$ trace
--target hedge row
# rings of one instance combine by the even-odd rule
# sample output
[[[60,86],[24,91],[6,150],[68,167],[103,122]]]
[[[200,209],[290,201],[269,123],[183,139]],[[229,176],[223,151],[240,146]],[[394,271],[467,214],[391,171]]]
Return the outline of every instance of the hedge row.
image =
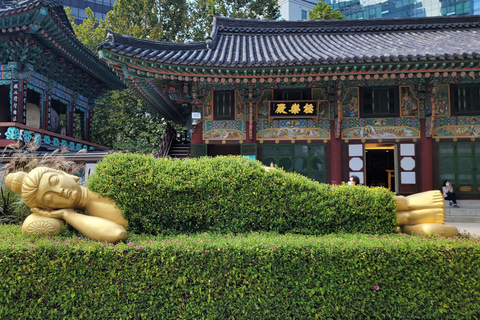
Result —
[[[95,174],[89,178],[88,185],[90,189],[108,197],[118,204],[129,223],[129,230],[134,233],[157,234],[174,234],[210,231],[225,232],[274,231],[282,233],[289,232],[304,234],[325,234],[337,232],[383,234],[396,232],[395,201],[391,192],[383,188],[372,189],[361,186],[335,186],[319,183],[297,174],[287,173],[280,169],[266,172],[260,162],[240,157],[226,157],[186,159],[156,159],[150,156],[134,154],[115,154],[108,156],[98,164]]]
[[[444,239],[413,237],[402,235],[329,235],[320,237],[288,234],[260,233],[217,235],[203,234],[163,237],[131,236],[131,242],[114,245],[103,244],[81,238],[65,237],[43,238],[19,236],[20,227],[0,226],[0,319],[266,319],[478,319],[480,315],[480,246],[478,240],[461,238]]]

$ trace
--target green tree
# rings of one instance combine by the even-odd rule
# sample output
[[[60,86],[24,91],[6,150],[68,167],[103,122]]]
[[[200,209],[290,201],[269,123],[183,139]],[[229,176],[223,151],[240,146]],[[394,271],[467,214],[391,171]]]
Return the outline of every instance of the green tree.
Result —
[[[123,91],[110,91],[98,101],[92,119],[92,142],[114,149],[128,150],[135,152],[147,152],[158,151],[165,126],[165,122],[158,113],[154,112],[141,100],[137,99],[131,90],[128,89]],[[84,19],[82,23],[78,25],[73,23],[74,19],[70,9],[66,8],[67,17],[71,23],[76,35],[79,40],[95,52],[97,52],[97,46],[105,40],[106,31],[103,21],[98,21],[90,8],[86,8],[87,19]]]
[[[322,1],[319,1],[315,7],[308,13],[308,20],[324,20],[341,19],[345,19],[344,15],[339,12],[340,11],[335,10],[329,5]]]
[[[186,0],[118,0],[114,5],[112,10],[108,12],[105,21],[105,26],[115,32],[143,39],[162,41],[173,41],[180,42],[184,41],[188,30],[188,6]]]
[[[78,39],[90,49],[95,52],[97,52],[97,47],[101,42],[105,41],[106,35],[106,31],[104,21],[96,19],[93,12],[88,6],[85,11],[87,18],[83,20],[82,24],[78,25],[74,24],[74,17],[71,13],[71,9],[67,7],[65,11],[69,20],[73,27],[76,35]]]
[[[139,152],[147,152],[158,151],[161,144],[161,140],[165,125],[165,123],[158,113],[151,112],[150,108],[141,100],[137,99],[131,90],[127,89],[122,91],[111,91],[104,96],[97,104],[94,110],[94,115],[92,123],[92,133],[94,142],[111,148]]]
[[[260,19],[275,20],[280,17],[279,6],[277,0],[198,0],[189,2],[190,12],[189,20],[192,22],[189,31],[189,38],[194,41],[203,41],[210,34],[212,27],[213,16],[217,16],[234,18],[253,19]]]

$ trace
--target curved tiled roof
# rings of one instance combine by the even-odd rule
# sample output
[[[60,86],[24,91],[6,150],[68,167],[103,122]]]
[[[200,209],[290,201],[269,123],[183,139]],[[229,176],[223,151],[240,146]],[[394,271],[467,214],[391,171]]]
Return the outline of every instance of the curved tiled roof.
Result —
[[[235,19],[215,17],[210,43],[205,42],[177,44],[144,40],[109,32],[106,42],[101,44],[100,48],[123,55],[154,62],[179,65],[230,67],[258,67],[347,63],[361,63],[389,61],[447,60],[469,58],[480,58],[480,16],[475,16],[457,17],[411,18],[403,19],[295,21],[274,21]]]
[[[49,7],[51,9],[55,10],[62,19],[62,23],[73,32],[74,32],[72,27],[63,9],[63,5],[62,1],[58,0],[4,0],[0,2],[0,17],[12,15],[31,10],[41,6]]]
[[[121,89],[126,88],[124,84],[116,75],[107,63],[99,59],[98,55],[87,47],[76,37],[73,29],[64,11],[62,1],[58,0],[0,0],[0,36],[10,36],[24,32],[35,37],[37,41],[57,55],[63,57],[68,62],[74,65],[83,72],[89,73],[92,78],[96,78],[108,88],[113,89]],[[43,7],[47,8],[49,19],[43,19],[39,17],[43,15],[38,13]],[[29,29],[38,22],[39,26],[33,31]],[[35,9],[37,13],[31,14]],[[103,93],[104,89],[97,91]],[[49,35],[45,36],[48,30]]]

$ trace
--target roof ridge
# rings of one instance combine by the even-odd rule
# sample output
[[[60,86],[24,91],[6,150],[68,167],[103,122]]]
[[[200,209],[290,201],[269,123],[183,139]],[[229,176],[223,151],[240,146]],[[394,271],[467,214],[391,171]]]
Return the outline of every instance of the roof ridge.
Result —
[[[413,18],[389,19],[330,20],[287,21],[277,20],[259,20],[218,17],[214,17],[212,34],[220,32],[256,32],[281,33],[291,33],[319,31],[322,32],[352,32],[406,30],[412,29],[417,30],[448,28],[463,28],[478,27],[480,24],[480,16],[431,17]]]
[[[199,49],[207,49],[206,42],[177,43],[157,41],[137,38],[130,36],[117,33],[111,30],[107,29],[107,40],[99,44],[98,48],[104,48],[121,44],[122,45],[132,46],[147,45],[149,49],[153,50],[166,49],[181,50],[188,49],[186,50]]]

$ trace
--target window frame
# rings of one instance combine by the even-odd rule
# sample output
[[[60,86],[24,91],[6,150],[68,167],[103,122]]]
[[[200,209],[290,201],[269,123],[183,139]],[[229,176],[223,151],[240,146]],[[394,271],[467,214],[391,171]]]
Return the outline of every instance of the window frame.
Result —
[[[359,92],[360,96],[359,98],[360,102],[360,116],[364,118],[385,117],[399,117],[399,92],[400,88],[397,86],[380,86],[378,87],[361,87]],[[366,113],[365,110],[366,101],[365,96],[367,90],[372,90],[372,94],[373,93],[386,89],[389,90],[388,94],[392,94],[394,96],[389,97],[390,103],[393,103],[393,112],[379,113],[375,111],[375,106],[379,102],[375,100],[380,100],[380,97],[372,97],[372,113]]]
[[[462,84],[458,85],[450,85],[451,107],[451,113],[454,117],[456,115],[460,116],[477,115],[480,111],[480,84]],[[466,88],[472,89],[475,88],[477,89],[477,95],[472,98],[471,96],[467,99],[471,100],[468,103],[473,105],[469,106],[468,110],[461,110],[459,106],[460,104],[460,100],[458,94],[461,88],[465,89]],[[464,102],[463,100],[464,109],[466,109],[467,105],[467,101],[465,99],[465,92],[464,95]]]
[[[301,12],[301,20],[307,20],[308,18],[308,11],[302,9]]]
[[[235,120],[235,100],[234,91],[232,90],[224,90],[220,91],[215,91],[214,94],[214,120]],[[230,115],[225,116],[225,115],[220,113],[220,107],[217,100],[219,97],[219,95],[226,95],[224,96],[230,95],[230,99],[231,103],[230,108]],[[222,109],[225,111],[226,107]]]

